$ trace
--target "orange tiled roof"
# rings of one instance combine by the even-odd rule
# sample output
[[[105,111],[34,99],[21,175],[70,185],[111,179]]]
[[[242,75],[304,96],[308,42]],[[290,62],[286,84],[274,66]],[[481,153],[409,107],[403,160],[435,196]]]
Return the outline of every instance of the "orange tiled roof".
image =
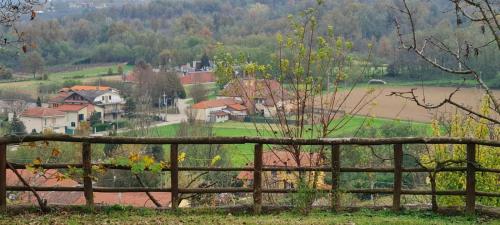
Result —
[[[220,107],[238,104],[234,99],[224,98],[226,99],[220,99],[203,101],[193,105],[192,106],[193,109],[203,109]]]
[[[65,113],[61,111],[55,109],[39,107],[33,107],[35,108],[30,108],[24,111],[21,115],[21,116],[28,117],[54,117],[65,116]]]
[[[109,205],[116,205],[114,204],[126,205],[138,207],[156,207],[149,198],[146,193],[104,193],[94,192],[94,201],[96,204]],[[31,185],[35,186],[52,187],[76,187],[81,185],[77,181],[70,179],[65,179],[59,180],[56,178],[63,175],[54,169],[49,169],[43,174],[36,174],[24,169],[17,169],[18,173]],[[82,192],[57,192],[39,191],[38,194],[50,204],[71,205],[81,205],[85,204],[85,199]],[[164,206],[168,206],[171,200],[171,194],[168,192],[151,192],[154,198],[160,202]],[[18,178],[13,171],[7,169],[7,185],[12,186],[24,186]],[[29,192],[20,192],[19,201],[36,204],[36,198]]]
[[[298,167],[297,162],[294,158],[294,156],[291,152],[284,150],[275,150],[263,152],[262,158],[263,158],[263,166],[282,167],[287,167],[289,168]],[[321,162],[321,157],[319,153],[315,153],[309,154],[311,153],[302,152],[299,157],[300,165],[302,167],[309,167],[318,166]],[[237,178],[243,180],[249,180],[253,179],[253,172],[249,171],[243,171],[238,174]]]
[[[111,90],[111,87],[105,86],[90,86],[80,85],[76,85],[70,88],[73,91],[94,91],[92,90],[106,91]]]
[[[88,106],[88,104],[63,104],[65,105],[61,105],[55,108],[54,109],[65,112],[77,112],[84,108]]]
[[[183,85],[200,83],[204,83],[215,82],[216,80],[214,73],[210,71],[198,71],[196,72],[190,72],[188,73],[184,76],[180,77],[180,81]]]
[[[230,104],[232,105],[228,105],[228,107],[236,111],[243,111],[247,110],[247,107],[244,106],[240,104]]]

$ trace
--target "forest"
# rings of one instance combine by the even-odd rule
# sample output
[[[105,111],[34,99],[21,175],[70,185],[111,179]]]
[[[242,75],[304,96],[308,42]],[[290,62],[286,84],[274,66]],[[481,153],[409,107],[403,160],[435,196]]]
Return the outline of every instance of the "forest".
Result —
[[[241,1],[219,0],[188,0],[184,1],[162,0],[155,0],[139,4],[115,4],[102,9],[88,9],[54,18],[49,14],[40,14],[39,19],[22,25],[18,29],[22,31],[27,41],[27,54],[18,54],[18,49],[1,48],[0,61],[9,70],[28,72],[53,66],[116,62],[134,64],[141,59],[155,66],[177,66],[200,59],[205,53],[212,59],[222,44],[225,51],[244,56],[260,64],[269,64],[276,53],[276,34],[287,32],[288,16],[298,14],[301,10],[316,5],[315,1],[281,0],[251,0]],[[335,33],[353,42],[353,57],[361,58],[371,54],[370,62],[377,68],[384,68],[368,75],[375,76],[387,76],[387,79],[426,80],[451,78],[414,55],[405,53],[405,49],[400,49],[394,19],[397,13],[396,6],[402,2],[391,0],[343,0],[339,1],[327,1],[320,7],[319,32],[325,34],[331,24]],[[453,16],[455,9],[445,0],[417,2],[410,2],[418,15],[416,22],[419,36],[433,36],[441,39],[447,43],[455,43],[457,37],[477,43],[486,43],[488,39],[484,26],[466,21],[457,29],[458,24]],[[492,45],[468,50],[476,56],[467,59],[481,74],[482,78],[493,88],[500,86],[498,67],[499,52]],[[445,65],[452,65],[452,60],[436,50],[433,59]],[[64,9],[64,2],[54,1],[48,4]]]

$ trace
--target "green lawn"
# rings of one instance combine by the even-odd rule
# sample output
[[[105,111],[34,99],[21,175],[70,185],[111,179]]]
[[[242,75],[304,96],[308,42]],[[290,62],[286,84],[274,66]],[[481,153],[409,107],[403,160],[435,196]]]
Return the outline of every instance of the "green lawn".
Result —
[[[213,209],[184,209],[179,212],[175,213],[167,211],[161,211],[150,209],[134,209],[126,207],[114,206],[102,209],[93,213],[85,213],[85,208],[79,208],[82,210],[70,211],[59,210],[48,214],[41,214],[32,210],[16,214],[12,213],[0,216],[0,224],[67,224],[71,225],[82,224],[194,224],[269,224],[273,225],[298,224],[303,225],[313,224],[317,225],[328,224],[350,224],[363,225],[368,224],[397,225],[401,224],[410,225],[429,225],[434,224],[438,225],[455,224],[484,224],[488,225],[499,224],[499,220],[483,217],[450,216],[446,216],[423,212],[404,212],[397,214],[387,211],[373,211],[365,210],[353,213],[342,213],[314,212],[306,216],[292,212],[254,216],[250,214],[236,213],[235,214],[227,213]]]
[[[231,121],[226,122],[214,124],[214,130],[215,136],[231,137],[238,136],[265,136],[270,137],[274,136],[269,130],[268,124],[257,124],[261,133],[259,135],[253,123],[247,123]],[[380,128],[385,123],[393,123],[398,121],[387,119],[362,117],[360,116],[355,116],[344,126],[332,134],[332,137],[343,137],[354,136],[362,125],[369,125],[375,128]],[[243,144],[239,145],[230,145],[232,152],[231,150],[232,163],[236,166],[242,166],[253,159],[253,145],[249,144]],[[155,136],[166,137],[174,137],[179,126],[178,124],[153,128],[152,132]],[[404,121],[400,121],[398,122],[406,124],[411,123],[413,127],[423,129],[430,133],[430,124]]]
[[[117,65],[111,66],[105,66],[89,68],[75,71],[63,72],[53,73],[49,74],[49,78],[50,80],[63,79],[73,79],[86,78],[99,76],[103,75],[107,75],[109,67],[113,69],[113,73],[117,73],[118,63]],[[133,69],[133,65],[124,65],[123,68],[124,72],[127,72]]]

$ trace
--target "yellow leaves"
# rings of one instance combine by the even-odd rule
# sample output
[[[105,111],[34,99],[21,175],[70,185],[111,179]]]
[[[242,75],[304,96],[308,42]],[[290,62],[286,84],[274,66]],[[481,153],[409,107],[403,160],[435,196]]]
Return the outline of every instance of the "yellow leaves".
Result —
[[[220,155],[216,155],[211,161],[211,166],[213,166],[219,161],[222,159]]]
[[[33,160],[33,164],[36,165],[41,165],[42,163],[42,161],[40,157],[37,157],[37,158]]]
[[[153,158],[149,156],[144,156],[143,159],[142,159],[145,165],[145,167],[149,167],[155,162]]]
[[[178,162],[183,162],[184,161],[186,157],[186,153],[185,152],[181,152],[178,156]]]
[[[53,148],[51,153],[52,157],[58,157],[61,153],[61,151],[59,149],[55,148]]]
[[[129,156],[129,160],[133,162],[137,162],[139,159],[139,154],[134,152],[135,153],[131,153]]]
[[[106,172],[106,168],[104,166],[100,165],[101,166],[95,165],[92,166],[92,171],[100,174],[104,174]]]

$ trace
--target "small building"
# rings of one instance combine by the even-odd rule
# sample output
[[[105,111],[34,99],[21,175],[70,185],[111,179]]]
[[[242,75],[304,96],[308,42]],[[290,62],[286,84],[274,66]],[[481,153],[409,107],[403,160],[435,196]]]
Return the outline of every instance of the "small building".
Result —
[[[242,105],[238,102],[233,99],[218,99],[214,100],[209,100],[200,102],[191,106],[191,110],[192,116],[195,120],[210,122],[222,122],[228,120],[234,116],[246,116],[246,107]]]
[[[81,122],[88,121],[93,114],[97,114],[102,123],[103,120],[103,109],[95,106],[91,104],[64,104],[54,109],[64,112],[66,116],[66,120],[65,133],[68,134],[74,134],[75,130],[80,124]]]
[[[66,119],[65,113],[61,111],[55,109],[38,107],[33,107],[35,108],[30,108],[26,110],[21,114],[19,118],[25,126],[28,133],[32,132],[36,132],[38,133],[42,132],[46,130],[50,130],[56,133],[65,133]]]

